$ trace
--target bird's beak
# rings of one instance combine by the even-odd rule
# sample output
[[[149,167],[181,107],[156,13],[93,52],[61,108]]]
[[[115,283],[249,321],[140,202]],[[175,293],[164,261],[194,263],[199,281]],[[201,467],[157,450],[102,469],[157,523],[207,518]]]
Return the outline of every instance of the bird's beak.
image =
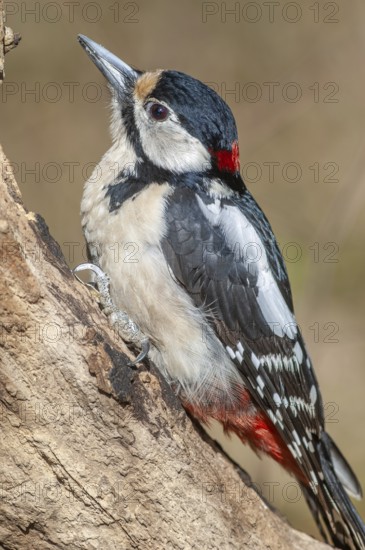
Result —
[[[89,38],[83,35],[79,34],[78,39],[81,45],[85,50],[95,64],[105,77],[112,87],[117,92],[123,92],[134,83],[138,76],[143,73],[132,68],[106,49]]]

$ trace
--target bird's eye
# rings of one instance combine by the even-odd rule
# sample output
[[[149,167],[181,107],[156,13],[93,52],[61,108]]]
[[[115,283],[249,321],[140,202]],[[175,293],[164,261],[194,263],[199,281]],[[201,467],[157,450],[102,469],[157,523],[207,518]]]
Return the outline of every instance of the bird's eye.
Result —
[[[155,102],[151,102],[147,104],[147,111],[151,117],[152,118],[157,121],[163,121],[167,119],[169,115],[169,111],[167,107],[159,103]]]

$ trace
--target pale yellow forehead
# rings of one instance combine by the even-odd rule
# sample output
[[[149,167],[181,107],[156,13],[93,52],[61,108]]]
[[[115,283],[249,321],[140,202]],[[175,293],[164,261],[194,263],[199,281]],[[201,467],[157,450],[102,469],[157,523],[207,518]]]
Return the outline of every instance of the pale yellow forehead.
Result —
[[[154,90],[161,75],[162,70],[156,70],[158,71],[144,73],[141,77],[139,77],[135,85],[134,94],[137,100],[144,102],[147,96]]]

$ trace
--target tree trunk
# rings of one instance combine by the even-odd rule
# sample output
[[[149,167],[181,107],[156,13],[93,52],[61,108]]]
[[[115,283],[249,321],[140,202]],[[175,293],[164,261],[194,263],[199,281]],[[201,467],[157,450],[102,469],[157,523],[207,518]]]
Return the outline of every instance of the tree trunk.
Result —
[[[59,246],[52,238],[41,216],[26,211],[8,162],[0,149],[0,278],[1,300],[0,337],[1,364],[0,379],[1,464],[0,481],[0,546],[6,550],[35,549],[189,549],[318,549],[327,547],[292,529],[272,511],[249,485],[247,478],[187,416],[171,390],[152,365],[135,368],[127,366],[131,353],[109,326],[92,293],[75,280],[66,263]],[[0,50],[0,75],[3,74],[3,46]],[[4,45],[4,35],[0,29],[0,41]]]
[[[5,27],[5,14],[4,9],[3,0],[0,0],[0,84],[1,86],[4,76],[4,65],[5,41],[4,37]]]
[[[12,49],[17,46],[21,38],[19,34],[13,32],[10,28],[5,26],[5,13],[3,0],[0,0],[0,86],[3,81],[5,76],[4,69],[4,60],[5,54]]]

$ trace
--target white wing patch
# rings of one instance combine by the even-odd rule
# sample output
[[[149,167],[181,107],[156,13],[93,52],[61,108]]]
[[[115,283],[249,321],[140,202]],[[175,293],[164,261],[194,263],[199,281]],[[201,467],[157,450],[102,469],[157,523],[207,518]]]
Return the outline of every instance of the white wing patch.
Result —
[[[205,204],[201,198],[197,196],[198,203],[204,215],[212,225],[220,226],[231,248],[240,260],[245,263],[248,271],[256,271],[258,278],[257,285],[258,289],[257,300],[262,313],[267,323],[275,335],[282,337],[286,336],[292,339],[296,339],[297,327],[295,319],[288,307],[275,280],[271,271],[264,245],[255,229],[242,212],[234,206],[222,205],[219,199],[209,204]]]

